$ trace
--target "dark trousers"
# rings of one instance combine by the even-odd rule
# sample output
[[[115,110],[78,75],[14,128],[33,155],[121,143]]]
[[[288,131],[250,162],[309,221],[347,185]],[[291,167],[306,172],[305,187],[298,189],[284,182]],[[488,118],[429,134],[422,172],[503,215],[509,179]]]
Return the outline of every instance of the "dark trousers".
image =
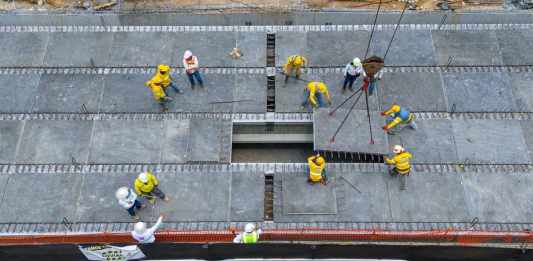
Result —
[[[133,205],[128,210],[127,208],[128,213],[132,216],[136,216],[135,209],[139,209],[141,208],[141,204],[139,200],[136,199]]]
[[[198,80],[199,85],[203,86],[203,81],[199,72],[200,71],[196,71],[191,74],[187,73],[188,78],[192,87],[193,86],[195,85],[195,78],[197,82]]]
[[[351,91],[352,89],[353,91],[353,84],[355,81],[360,75],[360,74],[353,75],[347,74],[346,73],[345,79],[343,85],[343,90],[345,90],[347,86],[347,84]]]
[[[165,194],[156,186],[154,186],[153,190],[151,192],[147,193],[144,193],[147,195],[151,197],[160,197],[158,198],[163,199],[165,198]]]

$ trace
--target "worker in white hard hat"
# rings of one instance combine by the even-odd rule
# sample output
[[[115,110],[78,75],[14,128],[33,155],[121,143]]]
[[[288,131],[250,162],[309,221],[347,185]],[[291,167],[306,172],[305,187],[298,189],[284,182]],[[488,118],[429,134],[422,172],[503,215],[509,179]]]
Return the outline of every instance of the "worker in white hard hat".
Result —
[[[160,216],[157,221],[155,225],[150,228],[146,228],[146,223],[142,222],[138,222],[134,225],[134,229],[131,233],[132,237],[136,240],[141,244],[146,244],[155,242],[155,238],[154,234],[161,224],[162,224],[163,216]]]
[[[192,89],[194,89],[196,84],[195,82],[195,78],[196,80],[202,89],[204,87],[202,78],[199,71],[199,64],[197,56],[194,56],[192,52],[190,50],[186,50],[183,56],[183,65],[185,69],[185,71],[188,77]]]
[[[392,158],[386,157],[384,159],[386,164],[389,165],[394,165],[394,167],[389,172],[389,174],[393,176],[400,175],[409,175],[410,171],[410,159],[412,158],[412,154],[406,151],[403,147],[399,145],[395,145],[393,148],[393,153],[395,154]]]
[[[156,196],[167,202],[169,201],[169,198],[158,188],[159,182],[155,176],[149,171],[140,173],[134,183],[134,187],[137,194],[148,199],[152,204],[155,202],[155,198]]]
[[[246,224],[246,225],[243,233],[237,234],[233,241],[235,243],[239,243],[250,244],[257,243],[261,234],[262,234],[262,230],[260,229],[256,229],[255,224],[251,223]]]
[[[121,187],[116,191],[115,195],[120,205],[125,208],[130,215],[130,216],[136,220],[139,220],[139,216],[137,215],[135,211],[136,209],[140,209],[145,207],[145,205],[140,202],[137,198],[137,194],[131,189],[127,187]]]
[[[319,154],[318,154],[308,157],[308,166],[309,170],[308,183],[313,184],[319,182],[324,185],[328,184],[327,183],[327,180],[326,163],[325,159]]]
[[[344,70],[344,75],[345,79],[343,85],[342,92],[344,93],[346,90],[347,86],[349,87],[350,91],[354,92],[353,88],[353,84],[358,77],[362,74],[364,74],[364,70],[361,61],[358,57],[355,57],[351,62],[347,64]]]

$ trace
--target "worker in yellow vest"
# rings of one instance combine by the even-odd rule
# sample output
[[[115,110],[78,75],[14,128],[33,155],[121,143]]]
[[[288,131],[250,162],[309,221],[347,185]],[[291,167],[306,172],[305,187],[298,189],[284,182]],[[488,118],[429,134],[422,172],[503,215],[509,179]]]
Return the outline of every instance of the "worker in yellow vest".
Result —
[[[169,111],[168,110],[167,104],[173,100],[172,98],[168,97],[162,85],[162,82],[153,79],[146,83],[146,85],[151,89],[153,97],[158,104],[160,105],[162,113],[163,112]]]
[[[233,241],[234,243],[238,243],[251,244],[257,243],[261,234],[262,234],[262,230],[260,229],[256,229],[255,225],[251,223],[246,224],[246,225],[243,233],[237,234]]]
[[[394,165],[394,166],[391,171],[389,169],[389,174],[393,176],[398,175],[409,175],[410,171],[410,159],[412,158],[412,154],[406,151],[403,147],[399,145],[395,145],[393,148],[393,153],[395,154],[392,158],[386,157],[384,159],[386,164],[389,165]]]
[[[149,86],[151,82],[160,82],[165,92],[166,96],[168,96],[168,92],[165,90],[169,87],[170,87],[177,93],[182,93],[182,92],[177,86],[174,82],[174,78],[170,75],[170,66],[169,66],[165,64],[159,64],[157,68],[156,74],[151,78],[152,79],[145,84]]]
[[[382,116],[388,116],[387,123],[386,125],[382,127],[386,132],[390,134],[394,134],[393,129],[400,124],[400,126],[408,126],[413,130],[417,128],[414,118],[414,114],[408,110],[394,103],[389,109],[381,113]]]
[[[305,89],[304,87],[303,100],[301,106],[301,110],[305,110],[309,103],[314,107],[326,107],[324,100],[325,98],[330,106],[331,104],[331,98],[327,86],[322,82],[314,81],[308,83]]]
[[[287,82],[289,77],[292,75],[293,70],[295,71],[295,75],[297,79],[299,79],[301,74],[301,67],[303,66],[307,66],[307,62],[308,63],[306,58],[300,55],[292,55],[287,58],[287,62],[284,66],[284,73],[286,77],[284,82]]]
[[[155,203],[155,197],[158,197],[166,202],[170,200],[168,196],[165,195],[158,187],[159,183],[158,179],[153,175],[151,171],[150,171],[140,173],[134,183],[134,188],[136,193],[141,196],[147,198],[152,204]]]
[[[327,173],[325,169],[326,165],[325,159],[319,154],[316,155],[308,157],[309,174],[308,181],[311,185],[312,184],[319,182],[324,185],[328,184],[327,183]]]

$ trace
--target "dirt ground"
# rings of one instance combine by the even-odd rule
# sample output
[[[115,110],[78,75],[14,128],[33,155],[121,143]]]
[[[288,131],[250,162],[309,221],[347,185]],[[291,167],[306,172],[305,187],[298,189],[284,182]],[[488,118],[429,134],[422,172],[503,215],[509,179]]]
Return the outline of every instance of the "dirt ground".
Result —
[[[175,10],[181,7],[187,8],[202,7],[224,8],[228,10],[257,11],[264,12],[281,11],[289,9],[322,9],[326,8],[373,9],[377,8],[379,0],[121,0],[120,6],[116,0],[0,0],[0,10],[41,10],[74,9],[94,9],[100,7],[105,7],[100,10],[116,10],[120,7],[121,10]],[[495,10],[502,9],[503,0],[451,0],[450,5],[453,9],[470,10]],[[439,9],[438,4],[439,0],[418,0],[417,5],[417,10],[435,10]],[[384,10],[402,10],[404,3],[397,0],[382,0],[382,4],[381,8]],[[117,4],[106,6],[107,3],[117,3]]]

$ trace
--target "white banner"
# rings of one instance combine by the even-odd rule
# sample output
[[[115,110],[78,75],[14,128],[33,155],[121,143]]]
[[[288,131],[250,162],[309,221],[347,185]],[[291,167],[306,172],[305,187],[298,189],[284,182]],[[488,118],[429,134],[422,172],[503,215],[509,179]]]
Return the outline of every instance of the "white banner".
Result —
[[[120,247],[108,245],[97,245],[93,246],[79,246],[80,251],[83,253],[88,260],[103,261],[120,261],[135,260],[145,258],[145,256],[141,250],[135,245]]]

